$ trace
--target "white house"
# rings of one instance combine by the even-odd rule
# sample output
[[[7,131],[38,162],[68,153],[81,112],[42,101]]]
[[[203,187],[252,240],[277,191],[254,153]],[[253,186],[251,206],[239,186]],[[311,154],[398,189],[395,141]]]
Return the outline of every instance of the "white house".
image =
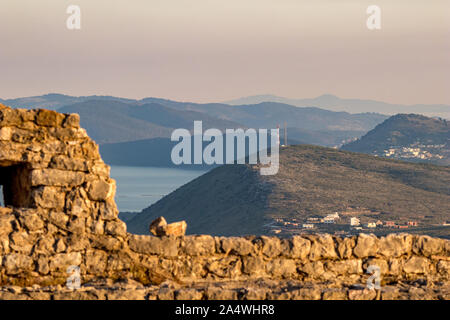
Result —
[[[356,218],[358,217],[353,217],[351,218],[350,219],[350,225],[352,226],[356,226],[360,225],[360,219]]]

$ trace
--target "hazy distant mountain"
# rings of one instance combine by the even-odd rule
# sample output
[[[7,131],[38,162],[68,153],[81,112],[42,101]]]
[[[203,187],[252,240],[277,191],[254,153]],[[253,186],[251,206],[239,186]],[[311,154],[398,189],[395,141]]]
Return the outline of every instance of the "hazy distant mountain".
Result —
[[[202,120],[204,128],[217,128],[221,129],[228,128],[241,127],[242,125],[230,121],[213,118],[204,113],[177,110],[154,103],[141,105],[110,100],[109,101],[99,100],[92,100],[63,107],[57,111],[67,113],[76,113],[80,115],[81,120],[81,124],[87,131],[90,136],[98,143],[108,143],[132,141],[160,137],[169,137],[174,129],[181,128],[192,129],[194,120]]]
[[[147,98],[140,100],[127,99],[109,96],[90,96],[74,97],[58,94],[48,94],[41,96],[5,100],[4,104],[16,107],[31,107],[35,108],[60,109],[64,106],[95,100],[97,108],[106,107],[113,102],[118,102],[133,105],[158,104],[175,110],[200,112],[206,114],[211,119],[216,118],[233,122],[249,127],[260,128],[258,127],[274,128],[278,124],[282,125],[286,120],[288,126],[307,130],[321,130],[368,131],[388,117],[377,113],[370,113],[350,114],[346,112],[334,112],[325,109],[329,108],[324,104],[322,108],[312,107],[298,108],[288,104],[282,103],[263,102],[252,105],[247,104],[234,106],[220,103],[212,103],[202,104],[187,102],[180,102],[157,98]],[[101,107],[100,101],[104,103]]]
[[[450,165],[450,122],[443,119],[434,119],[415,114],[399,114],[389,118],[382,123],[378,125],[361,138],[342,147],[343,150],[367,153],[375,155],[411,161],[428,161],[440,164]]]
[[[411,219],[418,221],[421,225],[437,223],[447,220],[450,213],[450,167],[445,167],[396,161],[363,154],[347,152],[329,148],[302,145],[282,148],[280,154],[280,169],[277,175],[269,176],[261,176],[257,168],[246,165],[224,165],[214,169],[174,191],[127,222],[128,231],[140,234],[148,234],[148,227],[151,221],[159,216],[164,216],[169,222],[187,220],[187,233],[194,234],[235,235],[254,234],[267,234],[275,218],[295,218],[301,221],[312,215],[323,215],[352,208],[372,212],[373,219],[404,221]]]
[[[118,101],[128,103],[146,104],[147,103],[156,103],[178,109],[194,110],[195,111],[212,109],[219,114],[223,113],[224,109],[229,105],[253,105],[265,102],[275,102],[300,107],[316,107],[332,111],[343,111],[351,113],[376,113],[392,115],[399,113],[417,113],[426,115],[431,117],[437,116],[450,119],[450,105],[438,104],[425,104],[407,105],[395,104],[372,100],[364,99],[344,99],[333,95],[327,94],[311,99],[293,99],[281,97],[273,95],[263,95],[251,96],[229,101],[222,103],[215,103],[201,104],[186,102],[179,102],[171,100],[159,98],[145,98],[140,100],[123,98],[111,96],[80,96],[78,97],[52,93],[46,95],[0,100],[3,103],[14,107],[58,109],[63,106],[90,100]]]
[[[52,110],[56,110],[64,106],[86,101],[89,100],[100,100],[109,101],[109,100],[125,102],[132,102],[135,100],[114,97],[110,96],[83,96],[77,97],[60,94],[55,94],[53,93],[40,96],[27,97],[12,99],[0,100],[4,104],[12,107],[29,109],[34,108],[43,108]]]
[[[344,111],[352,113],[358,113],[373,112],[392,115],[399,113],[418,113],[430,116],[436,116],[450,119],[450,105],[438,104],[432,104],[426,105],[422,104],[410,105],[393,104],[374,100],[352,99],[344,99],[330,94],[326,94],[315,98],[309,99],[293,99],[281,97],[273,95],[263,95],[251,96],[224,102],[224,103],[232,105],[255,104],[266,102],[275,102],[293,105],[298,107],[313,106],[335,111]]]
[[[257,128],[275,128],[277,124],[282,125],[286,121],[288,126],[302,129],[303,130],[317,130],[368,131],[388,117],[382,114],[372,113],[352,114],[345,112],[336,112],[314,107],[309,107],[301,108],[282,103],[265,102],[252,105],[241,105],[231,106],[224,104],[213,103],[207,104],[181,103],[170,101],[160,101],[159,103],[181,110],[189,110],[207,113],[212,116],[222,119],[238,122],[248,127]]]

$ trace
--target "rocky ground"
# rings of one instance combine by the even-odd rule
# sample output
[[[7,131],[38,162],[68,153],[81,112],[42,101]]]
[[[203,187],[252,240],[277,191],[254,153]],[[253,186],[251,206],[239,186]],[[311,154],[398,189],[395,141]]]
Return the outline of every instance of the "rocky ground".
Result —
[[[60,286],[41,287],[36,285],[29,287],[6,286],[0,288],[0,300],[6,300],[103,300],[213,300],[347,300],[450,300],[450,284],[441,282],[430,283],[424,280],[418,280],[411,282],[403,282],[381,286],[381,290],[368,289],[363,285],[350,285],[334,283],[312,283],[288,280],[284,281],[259,279],[252,281],[229,281],[217,282],[205,281],[182,284],[167,281],[158,286],[145,286],[132,280],[114,283],[107,281],[100,281],[86,284],[75,290]]]

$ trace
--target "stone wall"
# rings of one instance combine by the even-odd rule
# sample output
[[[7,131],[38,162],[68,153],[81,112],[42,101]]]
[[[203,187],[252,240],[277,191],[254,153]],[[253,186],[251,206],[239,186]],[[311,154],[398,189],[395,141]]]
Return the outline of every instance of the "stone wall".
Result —
[[[80,266],[82,283],[103,280],[113,283],[123,279],[133,280],[144,285],[163,285],[169,282],[181,285],[197,282],[212,283],[254,281],[260,279],[267,281],[293,281],[339,287],[364,285],[368,277],[367,268],[372,265],[380,267],[382,285],[394,285],[406,281],[423,281],[448,287],[450,280],[450,241],[422,236],[402,234],[379,238],[364,234],[347,238],[333,237],[329,235],[296,236],[289,239],[266,237],[225,238],[206,235],[175,237],[156,237],[127,234],[125,223],[118,219],[118,212],[114,202],[115,182],[109,176],[109,168],[100,158],[97,146],[79,126],[79,117],[46,110],[27,110],[13,109],[0,105],[0,181],[5,195],[6,207],[0,207],[0,284],[5,286],[64,285],[68,276],[67,271],[68,266]],[[170,294],[158,298],[174,298],[172,290]]]

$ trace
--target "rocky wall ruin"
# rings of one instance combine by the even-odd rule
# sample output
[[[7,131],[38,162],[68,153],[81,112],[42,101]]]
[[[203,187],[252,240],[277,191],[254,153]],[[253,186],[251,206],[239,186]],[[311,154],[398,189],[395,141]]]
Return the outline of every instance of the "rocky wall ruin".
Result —
[[[80,126],[78,114],[67,115],[47,110],[34,110],[14,109],[0,105],[0,183],[3,187],[4,207],[0,207],[0,284],[4,286],[46,286],[65,285],[68,276],[67,267],[80,266],[82,284],[103,279],[112,283],[127,279],[148,286],[159,286],[154,296],[160,298],[177,298],[170,288],[165,295],[160,292],[169,281],[181,287],[200,282],[212,289],[217,283],[259,281],[279,281],[278,290],[283,286],[289,286],[289,281],[320,286],[342,288],[365,284],[369,276],[368,267],[375,265],[381,270],[381,285],[394,286],[406,280],[437,284],[439,288],[448,288],[450,281],[450,241],[426,236],[399,234],[379,238],[372,235],[362,235],[345,238],[323,235],[296,236],[288,239],[273,237],[215,237],[207,235],[172,237],[157,237],[127,234],[125,223],[118,219],[118,211],[114,201],[115,183],[109,176],[109,167],[101,160],[97,146]],[[192,293],[194,298],[221,298],[205,295],[207,288],[200,294]],[[260,298],[276,298],[285,293],[274,294],[272,289],[272,297],[267,292]],[[237,293],[228,298],[238,298]]]

